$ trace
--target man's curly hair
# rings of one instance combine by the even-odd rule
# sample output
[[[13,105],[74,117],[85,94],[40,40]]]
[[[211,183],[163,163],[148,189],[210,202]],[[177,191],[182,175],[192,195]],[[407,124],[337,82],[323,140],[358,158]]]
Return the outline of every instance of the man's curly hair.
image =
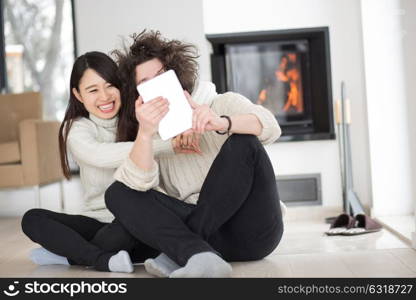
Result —
[[[136,75],[135,72],[136,66],[155,58],[159,59],[166,71],[171,70],[175,71],[182,86],[186,90],[192,94],[197,78],[198,70],[198,64],[196,60],[199,57],[195,45],[184,43],[178,40],[169,40],[162,37],[160,32],[151,30],[149,31],[144,30],[140,33],[131,35],[133,42],[129,48],[125,46],[123,50],[116,50],[112,51],[119,66],[120,75],[122,83],[121,93],[122,101],[122,106],[120,110],[117,132],[117,141],[133,141],[137,135],[138,123],[135,116],[135,107],[134,103],[138,96],[135,80]]]

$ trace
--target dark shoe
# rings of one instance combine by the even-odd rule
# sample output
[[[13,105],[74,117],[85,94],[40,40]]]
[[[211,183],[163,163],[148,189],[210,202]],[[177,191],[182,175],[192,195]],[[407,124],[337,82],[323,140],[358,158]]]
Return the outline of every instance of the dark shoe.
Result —
[[[339,235],[346,231],[354,226],[355,222],[355,219],[351,216],[347,214],[343,213],[337,217],[331,225],[329,230],[325,232],[326,234],[330,236],[335,235]]]
[[[382,225],[378,223],[378,222],[363,214],[357,214],[355,217],[356,222],[354,227],[345,231],[340,234],[345,235],[357,235],[375,232],[379,231],[382,229]]]

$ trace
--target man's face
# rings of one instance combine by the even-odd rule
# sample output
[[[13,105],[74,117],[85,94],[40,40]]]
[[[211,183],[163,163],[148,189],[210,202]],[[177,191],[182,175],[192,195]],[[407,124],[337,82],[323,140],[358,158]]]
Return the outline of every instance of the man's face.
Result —
[[[135,79],[136,85],[138,85],[147,81],[165,72],[164,66],[158,58],[155,58],[150,60],[136,66],[135,71],[136,76]]]

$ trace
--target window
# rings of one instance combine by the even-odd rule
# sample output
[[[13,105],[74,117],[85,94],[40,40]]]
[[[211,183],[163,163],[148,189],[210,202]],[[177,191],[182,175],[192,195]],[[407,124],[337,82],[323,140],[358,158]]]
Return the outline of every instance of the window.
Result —
[[[7,78],[3,84],[8,92],[17,93],[28,91],[40,91],[43,96],[43,102],[44,118],[62,120],[69,95],[69,82],[70,74],[75,55],[75,46],[73,14],[73,1],[69,0],[3,0],[1,25],[3,30],[4,44],[2,48],[3,54],[1,58],[4,73],[4,66],[6,66]]]

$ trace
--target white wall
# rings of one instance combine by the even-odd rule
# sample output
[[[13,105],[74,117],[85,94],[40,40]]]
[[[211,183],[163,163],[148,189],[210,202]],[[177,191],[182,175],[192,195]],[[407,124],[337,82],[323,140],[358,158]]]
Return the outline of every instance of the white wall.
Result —
[[[404,68],[405,72],[407,97],[409,138],[411,158],[412,184],[411,182],[415,219],[416,222],[416,117],[416,87],[415,83],[416,75],[416,56],[414,55],[416,47],[416,1],[412,0],[402,0],[401,3],[404,14],[402,19],[403,39],[403,45],[405,64]],[[415,240],[415,246],[416,244],[416,238]]]
[[[226,1],[218,0],[204,0],[204,13],[205,31],[209,34],[217,33],[270,30],[311,27],[328,26],[330,31],[331,61],[334,100],[340,97],[340,80],[346,81],[348,94],[352,104],[352,141],[354,180],[356,190],[362,202],[368,206],[371,202],[370,171],[365,96],[360,10],[360,0],[294,0],[290,1],[282,0],[261,0],[253,1],[231,0]],[[342,206],[342,200],[340,169],[337,141],[315,141],[307,142],[276,143],[267,148],[274,165],[277,175],[309,173],[322,173],[323,201],[323,206]]]
[[[21,216],[30,209],[36,207],[36,192],[33,187],[24,187],[26,188],[12,189],[0,189],[0,216]],[[84,199],[82,186],[80,182],[79,176],[75,176],[69,181],[63,180],[64,199],[65,213],[79,213],[83,208],[83,199]],[[42,208],[56,211],[60,211],[60,187],[59,183],[53,183],[40,187],[40,199]]]
[[[414,120],[408,122],[408,117],[414,119],[414,114],[409,113],[409,105],[415,97],[414,76],[408,76],[406,82],[406,65],[414,61],[414,37],[409,37],[403,29],[402,20],[406,13],[400,0],[367,0],[362,2],[363,35],[367,94],[368,118],[371,166],[373,193],[373,213],[378,216],[408,214],[412,213],[414,209],[414,201],[412,193],[412,179],[410,146],[409,142],[411,123],[415,124]],[[408,52],[405,57],[404,38],[407,43],[406,47]],[[408,66],[407,71],[414,73]],[[414,6],[408,1],[408,6]],[[409,51],[412,45],[412,52]]]
[[[122,42],[122,38],[126,38],[132,34],[140,32],[144,29],[152,29],[161,31],[162,35],[167,37],[181,40],[198,45],[201,56],[199,60],[201,78],[209,80],[210,75],[208,49],[204,39],[203,28],[202,0],[177,0],[173,1],[155,0],[125,0],[121,1],[107,0],[75,0],[75,16],[76,20],[78,53],[82,54],[88,51],[97,50],[107,53],[116,48],[121,48]]]

